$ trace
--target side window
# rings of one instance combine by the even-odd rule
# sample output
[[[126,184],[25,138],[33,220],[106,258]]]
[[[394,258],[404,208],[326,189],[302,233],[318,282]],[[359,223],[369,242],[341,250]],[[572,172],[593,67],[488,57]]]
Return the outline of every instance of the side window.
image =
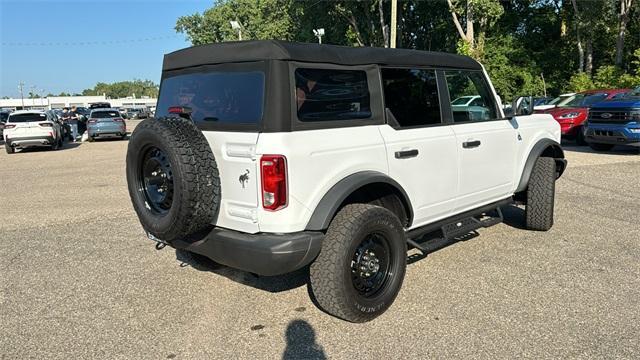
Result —
[[[489,87],[482,73],[478,71],[472,71],[454,70],[445,72],[453,113],[454,122],[477,122],[493,120],[497,118],[494,100]],[[470,101],[458,101],[459,98],[474,99]]]
[[[372,115],[370,105],[370,96],[368,88],[366,72],[361,70],[348,70],[305,68],[299,68],[295,70],[295,92],[298,120],[305,122],[362,119],[369,119]]]
[[[385,102],[385,107],[389,109],[395,119],[401,127],[412,127],[439,124],[441,123],[441,116],[435,70],[413,69],[401,69],[383,68],[381,71]]]

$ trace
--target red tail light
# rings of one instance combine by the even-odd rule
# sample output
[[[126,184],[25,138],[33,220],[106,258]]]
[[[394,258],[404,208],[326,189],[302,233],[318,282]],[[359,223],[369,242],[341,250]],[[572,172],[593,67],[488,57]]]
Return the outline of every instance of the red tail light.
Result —
[[[268,210],[275,211],[286,207],[287,203],[287,169],[286,158],[281,155],[263,155],[260,161],[262,184],[262,190],[263,208]]]
[[[113,121],[118,122],[123,122],[125,121],[121,118],[114,118]]]
[[[16,127],[16,125],[14,124],[5,124],[4,127],[4,129],[11,129]]]
[[[171,106],[170,108],[169,106],[168,112],[172,114],[190,114],[192,113],[192,109],[190,107],[178,106]]]
[[[88,123],[93,124],[97,123],[97,119],[92,118],[88,120]]]
[[[49,123],[45,123],[47,122],[43,123],[39,123],[39,126],[44,127],[53,127],[53,124]]]

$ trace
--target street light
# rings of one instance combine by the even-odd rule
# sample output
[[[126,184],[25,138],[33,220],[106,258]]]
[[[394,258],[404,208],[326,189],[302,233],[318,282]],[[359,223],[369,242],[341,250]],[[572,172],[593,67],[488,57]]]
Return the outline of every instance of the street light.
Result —
[[[242,40],[242,36],[241,34],[242,26],[239,21],[235,21],[231,20],[230,23],[233,30],[237,30],[238,32],[238,38],[241,42]]]
[[[314,34],[318,39],[319,44],[322,44],[322,36],[326,35],[325,34],[325,30],[324,28],[321,28],[317,29],[313,29],[313,32]]]

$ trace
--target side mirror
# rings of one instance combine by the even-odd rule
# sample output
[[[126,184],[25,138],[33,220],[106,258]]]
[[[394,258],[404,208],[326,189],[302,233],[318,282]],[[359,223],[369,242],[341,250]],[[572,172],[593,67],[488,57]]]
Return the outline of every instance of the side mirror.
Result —
[[[515,99],[512,103],[511,109],[513,116],[524,115],[529,115],[533,114],[533,110],[534,106],[533,97],[531,96],[522,96]]]

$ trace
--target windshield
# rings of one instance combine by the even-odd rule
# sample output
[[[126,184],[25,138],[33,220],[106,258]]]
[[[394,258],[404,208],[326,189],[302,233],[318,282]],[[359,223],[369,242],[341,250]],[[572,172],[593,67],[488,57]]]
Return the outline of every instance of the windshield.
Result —
[[[119,112],[115,111],[95,111],[91,113],[91,118],[119,118],[120,116]]]
[[[454,100],[451,104],[454,105],[464,105],[468,103],[473,97],[471,96],[464,96],[466,97],[461,97]]]
[[[576,94],[573,99],[566,103],[561,106],[572,107],[588,106],[595,103],[602,101],[606,99],[607,95],[606,93],[598,93],[596,94]]]
[[[562,95],[558,97],[557,97],[547,104],[550,105],[560,105],[565,103],[569,99],[573,98],[574,95]]]
[[[640,97],[640,86],[636,87],[636,88],[626,95],[626,97]]]
[[[47,120],[46,114],[42,113],[25,113],[21,114],[17,114],[11,115],[9,117],[9,122],[12,123],[36,122],[45,121]]]
[[[0,114],[0,122],[4,122],[8,119],[9,115],[9,113],[3,112],[1,113]]]
[[[214,122],[220,124],[257,124],[261,121],[263,108],[265,74],[260,71],[248,71],[246,72],[217,72],[195,73],[170,77],[163,80],[157,107],[157,117],[168,116],[170,107],[187,107],[191,109],[191,118],[195,123],[208,122]]]

